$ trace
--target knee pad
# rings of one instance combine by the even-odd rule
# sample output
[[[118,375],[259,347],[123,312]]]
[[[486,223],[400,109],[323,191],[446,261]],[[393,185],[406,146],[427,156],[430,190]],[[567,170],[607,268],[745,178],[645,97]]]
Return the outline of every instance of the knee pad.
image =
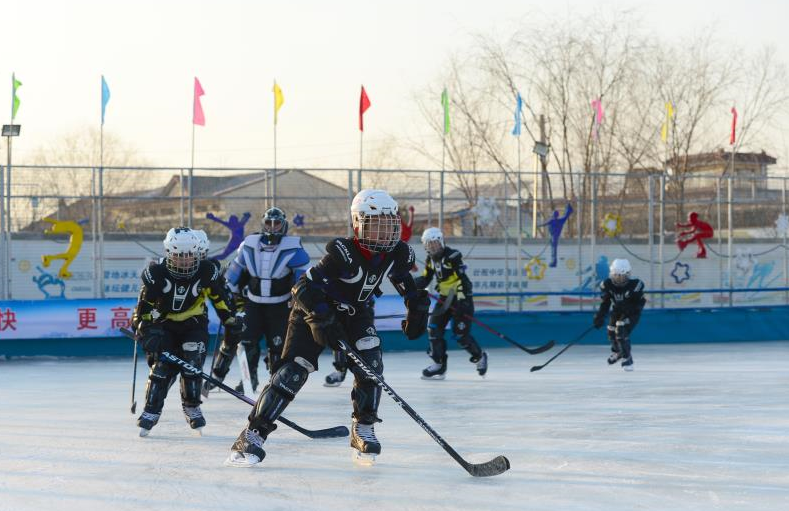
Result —
[[[168,390],[175,376],[169,372],[166,364],[162,362],[156,362],[150,371],[146,388],[145,405],[145,411],[153,413],[161,413]]]
[[[255,407],[249,417],[250,421],[261,421],[273,423],[306,382],[310,371],[304,364],[310,364],[302,359],[298,361],[287,361],[278,369],[264,389]]]
[[[351,395],[353,406],[353,417],[363,424],[372,424],[376,422],[381,422],[377,415],[377,411],[380,401],[382,390],[378,384],[371,380],[359,380],[355,380]]]
[[[453,334],[457,337],[461,337],[469,335],[470,328],[470,324],[467,320],[463,319],[453,319],[452,330]]]
[[[607,328],[607,334],[608,338],[612,343],[616,342],[616,327],[613,325],[608,325]]]
[[[438,328],[438,325],[433,323],[429,323],[427,330],[429,339],[432,343],[433,340],[443,339],[444,330]]]
[[[378,375],[383,379],[383,369],[382,352],[379,345],[378,347],[358,352],[367,367]],[[374,382],[375,380],[370,377],[360,368],[356,364],[352,364],[350,368],[355,377],[355,382],[363,381]]]

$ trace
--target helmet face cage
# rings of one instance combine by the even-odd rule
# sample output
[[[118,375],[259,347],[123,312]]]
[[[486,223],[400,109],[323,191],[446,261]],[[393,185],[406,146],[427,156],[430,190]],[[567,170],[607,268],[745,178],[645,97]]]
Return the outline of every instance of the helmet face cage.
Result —
[[[434,238],[426,240],[423,244],[428,255],[433,256],[440,254],[443,250],[444,246],[442,240],[438,238]]]
[[[288,223],[285,214],[280,208],[272,207],[265,212],[262,221],[261,238],[264,244],[278,244],[283,236],[287,233]]]
[[[166,268],[173,277],[178,278],[188,278],[193,276],[197,271],[201,260],[200,239],[191,229],[182,227],[175,229],[171,229],[164,241]]]
[[[389,252],[393,250],[400,239],[401,233],[401,219],[399,213],[395,214],[374,214],[354,213],[353,218],[353,225],[357,240],[362,247],[372,252]]]
[[[629,280],[630,276],[630,272],[626,272],[622,273],[614,273],[610,275],[611,280],[616,286],[621,287],[625,285]]]

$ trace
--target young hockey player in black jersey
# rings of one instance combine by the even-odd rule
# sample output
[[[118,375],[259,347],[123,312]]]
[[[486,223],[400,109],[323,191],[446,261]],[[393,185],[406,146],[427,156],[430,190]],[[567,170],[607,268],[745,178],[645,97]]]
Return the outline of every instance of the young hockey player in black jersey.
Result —
[[[271,207],[263,215],[261,232],[247,236],[239,248],[236,256],[228,268],[226,275],[228,285],[234,296],[240,297],[246,328],[240,341],[245,347],[253,391],[258,387],[258,367],[261,353],[260,340],[265,337],[267,348],[266,364],[270,374],[278,367],[285,337],[290,309],[291,287],[309,266],[310,258],[302,246],[300,236],[287,236],[288,224],[284,211],[276,207]],[[239,340],[226,338],[214,363],[212,371],[215,378],[222,381],[228,372]],[[240,384],[236,390],[244,391]],[[210,389],[211,384],[206,382],[206,387]]]
[[[190,228],[180,227],[169,231],[164,239],[165,260],[149,266],[143,272],[139,298],[132,320],[143,348],[150,356],[152,363],[147,386],[144,410],[137,422],[141,436],[146,436],[159,420],[167,391],[180,370],[177,366],[158,360],[158,352],[171,351],[195,367],[201,368],[205,358],[208,335],[208,321],[205,312],[205,298],[209,297],[226,328],[238,334],[243,330],[243,325],[231,313],[217,266],[200,258],[199,239]],[[181,370],[181,390],[182,408],[190,427],[199,431],[206,423],[200,408],[200,377]]]
[[[625,371],[633,371],[630,335],[639,321],[641,312],[646,302],[644,295],[644,283],[638,278],[630,278],[631,266],[627,259],[615,259],[610,266],[609,277],[601,283],[601,303],[599,309],[594,317],[593,324],[596,329],[602,328],[610,308],[611,312],[608,328],[608,337],[612,344],[611,349],[612,353],[608,358],[608,364],[613,364],[622,359],[621,365]]]
[[[362,190],[353,199],[351,211],[354,234],[353,238],[337,238],[326,245],[327,254],[304,274],[293,288],[293,305],[280,366],[262,392],[249,418],[249,423],[232,446],[227,465],[246,467],[260,462],[266,456],[262,444],[276,427],[275,421],[301,389],[310,373],[318,370],[318,357],[325,347],[338,348],[337,339],[344,339],[374,371],[383,374],[382,352],[373,317],[366,303],[387,276],[404,299],[408,312],[401,326],[408,339],[418,338],[426,328],[429,300],[425,291],[418,291],[409,272],[414,262],[414,253],[408,245],[400,240],[400,217],[396,201],[382,190]],[[351,446],[359,459],[368,458],[380,453],[381,447],[375,435],[374,424],[380,422],[377,413],[382,389],[351,362],[350,367],[355,379],[351,397],[353,407],[351,435]]]
[[[435,362],[423,370],[422,379],[444,379],[447,366],[447,347],[443,332],[451,320],[453,336],[457,343],[471,355],[470,361],[475,364],[479,375],[484,376],[487,371],[487,355],[470,334],[470,318],[474,313],[471,282],[465,273],[465,266],[460,252],[445,245],[443,235],[440,229],[433,227],[424,230],[421,240],[427,253],[423,274],[415,279],[417,287],[421,289],[427,287],[435,274],[436,288],[440,297],[429,320],[428,331],[430,345],[428,353]]]

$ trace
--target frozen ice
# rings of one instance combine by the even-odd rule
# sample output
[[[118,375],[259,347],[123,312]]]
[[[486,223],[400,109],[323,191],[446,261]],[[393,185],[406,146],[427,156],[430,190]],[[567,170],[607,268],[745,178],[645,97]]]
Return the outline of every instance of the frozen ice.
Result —
[[[130,410],[131,359],[15,360],[0,362],[0,511],[43,510],[309,510],[607,510],[789,510],[789,342],[676,345],[633,345],[635,372],[625,373],[619,365],[607,366],[607,347],[576,345],[541,371],[529,373],[530,366],[543,363],[562,346],[536,357],[513,349],[491,349],[487,378],[481,379],[463,351],[450,351],[446,381],[421,381],[421,369],[430,361],[423,352],[385,353],[386,380],[436,431],[470,462],[484,462],[502,453],[510,459],[512,470],[493,478],[472,478],[385,394],[379,412],[384,421],[375,428],[383,450],[372,468],[352,463],[348,439],[311,440],[282,425],[266,441],[267,458],[249,471],[222,466],[251,408],[229,395],[214,391],[201,407],[208,422],[201,437],[193,436],[180,409],[177,385],[171,390],[161,419],[148,438],[141,438]],[[333,370],[329,356],[323,355],[320,368],[283,415],[311,429],[350,424],[351,374],[339,388],[322,387],[324,375]],[[146,366],[141,362],[138,375],[137,414],[143,409]],[[225,381],[234,386],[239,376],[235,367]]]

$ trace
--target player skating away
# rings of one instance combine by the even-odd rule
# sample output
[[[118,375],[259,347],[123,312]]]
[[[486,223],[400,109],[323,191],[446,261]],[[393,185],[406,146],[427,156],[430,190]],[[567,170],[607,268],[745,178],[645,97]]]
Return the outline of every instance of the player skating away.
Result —
[[[599,309],[594,317],[593,324],[596,329],[602,328],[610,308],[611,314],[607,329],[612,353],[608,358],[608,363],[613,364],[622,359],[621,365],[625,371],[633,371],[633,364],[630,335],[639,321],[641,312],[646,302],[644,295],[644,284],[639,278],[630,278],[631,272],[631,265],[627,259],[615,259],[610,266],[609,277],[601,283],[601,303]]]
[[[470,361],[475,364],[479,375],[484,376],[487,371],[487,355],[470,334],[470,318],[474,313],[471,281],[466,275],[461,252],[445,245],[443,235],[440,229],[431,226],[423,232],[421,240],[427,254],[423,274],[415,279],[417,287],[421,289],[429,286],[434,275],[436,279],[436,289],[439,293],[440,297],[429,320],[428,331],[430,345],[428,354],[435,362],[423,370],[422,379],[444,379],[447,367],[447,349],[444,332],[447,325],[451,320],[453,337],[459,345],[470,354]]]
[[[267,348],[266,365],[271,374],[277,369],[281,355],[290,311],[291,287],[309,266],[309,256],[302,246],[300,236],[287,236],[288,224],[284,211],[274,206],[263,215],[261,232],[245,237],[226,273],[228,285],[233,294],[241,297],[246,328],[240,340],[245,347],[253,389],[258,389],[258,367],[261,353],[260,340],[265,336]],[[221,381],[228,373],[238,341],[226,338],[213,365],[213,376]]]
[[[400,218],[396,201],[383,190],[362,190],[352,199],[351,212],[354,234],[353,238],[337,238],[327,244],[325,256],[305,273],[293,288],[293,304],[281,363],[260,395],[246,427],[233,445],[227,463],[233,466],[250,466],[261,461],[265,455],[263,443],[275,427],[275,421],[304,385],[310,373],[317,370],[319,354],[328,346],[338,350],[337,339],[342,339],[352,346],[371,369],[379,374],[383,373],[382,349],[371,311],[367,303],[387,276],[404,299],[408,312],[401,326],[409,339],[418,338],[425,330],[429,305],[427,293],[417,290],[409,272],[414,261],[414,253],[408,245],[400,240]],[[374,424],[380,421],[377,414],[382,388],[351,362],[350,369],[355,378],[351,398],[353,404],[351,446],[358,457],[379,454],[382,448],[375,435]]]
[[[199,239],[190,228],[180,227],[169,230],[164,240],[165,257],[162,262],[149,265],[143,272],[139,299],[134,312],[132,322],[143,347],[152,362],[147,385],[144,410],[137,422],[141,436],[147,436],[160,417],[167,391],[180,370],[177,366],[158,360],[158,352],[171,351],[196,368],[201,368],[205,358],[208,335],[208,323],[205,307],[206,297],[211,300],[220,319],[229,331],[243,331],[243,324],[237,321],[230,311],[217,267],[212,263],[200,259]],[[190,427],[199,431],[206,423],[200,408],[200,377],[190,372],[181,371],[181,390],[182,408]]]

